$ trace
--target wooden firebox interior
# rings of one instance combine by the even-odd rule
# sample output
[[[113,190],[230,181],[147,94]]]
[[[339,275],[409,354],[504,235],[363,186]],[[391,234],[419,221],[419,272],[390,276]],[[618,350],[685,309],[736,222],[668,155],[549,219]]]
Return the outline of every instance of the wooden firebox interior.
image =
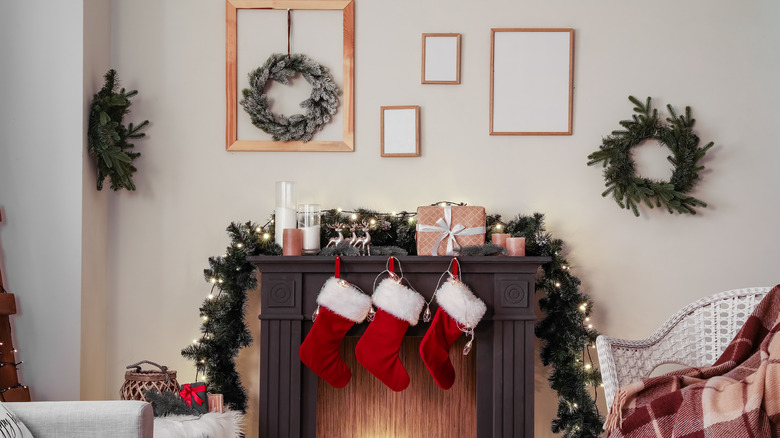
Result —
[[[392,437],[421,438],[438,437],[476,437],[476,351],[472,351],[467,357],[461,354],[466,341],[463,335],[452,347],[450,357],[456,372],[456,379],[453,387],[445,391],[437,386],[421,359],[419,352],[421,337],[405,337],[399,356],[410,377],[410,386],[402,392],[392,392],[357,362],[354,352],[359,337],[346,337],[342,344],[341,354],[353,374],[352,381],[343,389],[335,389],[320,379],[318,384],[317,437]]]

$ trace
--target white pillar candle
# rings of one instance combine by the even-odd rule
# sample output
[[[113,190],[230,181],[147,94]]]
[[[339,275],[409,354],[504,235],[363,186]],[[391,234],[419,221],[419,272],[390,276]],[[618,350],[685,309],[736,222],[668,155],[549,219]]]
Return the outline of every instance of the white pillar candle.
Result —
[[[277,206],[275,213],[275,240],[281,247],[283,232],[284,228],[296,228],[297,226],[296,212],[294,208],[290,208],[281,206]]]
[[[275,213],[275,242],[282,247],[283,241],[283,230],[286,228],[297,228],[297,223],[295,207],[296,207],[294,192],[295,181],[277,181],[275,185],[276,194]]]

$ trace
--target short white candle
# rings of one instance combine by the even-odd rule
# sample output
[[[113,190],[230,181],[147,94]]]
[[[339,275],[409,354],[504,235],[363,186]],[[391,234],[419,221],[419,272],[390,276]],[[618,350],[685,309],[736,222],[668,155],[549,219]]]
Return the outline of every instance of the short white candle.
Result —
[[[303,251],[312,250],[320,250],[320,225],[313,225],[315,226],[302,227],[303,233]]]

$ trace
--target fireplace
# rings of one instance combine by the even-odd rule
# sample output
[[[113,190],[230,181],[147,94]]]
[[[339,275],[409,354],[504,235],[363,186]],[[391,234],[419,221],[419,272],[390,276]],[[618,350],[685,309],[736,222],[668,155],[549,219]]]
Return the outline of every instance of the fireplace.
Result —
[[[462,279],[487,305],[487,313],[476,329],[475,349],[471,352],[476,362],[476,429],[478,437],[533,437],[534,291],[535,277],[538,267],[550,259],[546,257],[459,257]],[[317,433],[317,411],[318,377],[301,363],[298,356],[298,348],[312,324],[311,316],[316,308],[316,297],[325,281],[334,274],[334,258],[314,256],[291,257],[257,256],[248,258],[261,273],[260,385],[259,408],[260,437],[275,438],[299,437],[314,438]],[[432,295],[441,275],[448,267],[452,257],[432,257],[407,256],[398,258],[404,275],[428,301]],[[376,277],[386,267],[386,257],[342,257],[340,276],[370,294]],[[430,325],[421,321],[407,331],[406,336],[423,336]],[[354,326],[347,336],[360,336],[369,323]]]

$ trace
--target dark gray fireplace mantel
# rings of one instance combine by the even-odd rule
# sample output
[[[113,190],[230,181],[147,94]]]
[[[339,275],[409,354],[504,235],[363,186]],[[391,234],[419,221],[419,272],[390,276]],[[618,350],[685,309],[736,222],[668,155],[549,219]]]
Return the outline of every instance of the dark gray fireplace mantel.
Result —
[[[536,270],[550,257],[458,257],[462,280],[487,304],[487,313],[476,329],[477,403],[477,437],[533,437],[534,291]],[[305,256],[294,257],[276,256],[257,256],[248,258],[261,273],[260,400],[260,438],[316,437],[317,376],[300,363],[298,348],[312,324],[311,316],[316,307],[316,297],[325,281],[334,274],[335,257]],[[453,257],[397,256],[404,275],[428,301],[435,289],[442,273],[447,269]],[[370,294],[376,276],[386,268],[387,257],[341,257],[341,276]],[[430,324],[421,322],[407,331],[407,336],[423,336]],[[359,336],[368,325],[364,323],[355,326],[348,335]]]

